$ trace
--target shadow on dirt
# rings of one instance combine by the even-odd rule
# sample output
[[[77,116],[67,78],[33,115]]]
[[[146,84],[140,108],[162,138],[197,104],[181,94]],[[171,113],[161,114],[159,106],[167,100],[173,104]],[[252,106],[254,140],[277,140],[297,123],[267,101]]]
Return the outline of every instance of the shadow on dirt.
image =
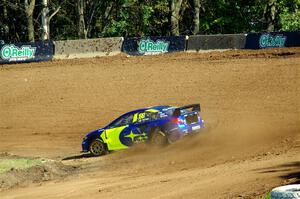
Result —
[[[280,165],[275,167],[272,167],[260,169],[255,170],[258,171],[260,173],[274,173],[279,172],[284,174],[280,174],[279,177],[283,179],[287,184],[300,184],[300,161],[296,161],[298,162],[293,162],[285,164]]]
[[[80,154],[82,155],[77,155],[63,158],[62,160],[74,160],[88,158],[94,158],[96,157],[91,154]]]
[[[300,184],[300,162],[294,162],[294,163],[283,165],[285,166],[295,168],[295,170],[291,170],[293,171],[288,173],[288,174],[281,176],[283,179],[290,180],[290,179],[295,180],[293,183],[294,184]]]

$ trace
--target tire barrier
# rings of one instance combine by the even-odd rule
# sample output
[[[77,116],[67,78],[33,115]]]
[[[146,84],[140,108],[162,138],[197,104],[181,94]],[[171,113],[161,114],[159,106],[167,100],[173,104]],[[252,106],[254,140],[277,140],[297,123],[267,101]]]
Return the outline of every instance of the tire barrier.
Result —
[[[185,51],[186,45],[186,36],[169,36],[167,37],[153,37],[131,38],[126,38],[124,41],[122,51],[130,55],[152,55],[168,53],[173,52]]]
[[[54,50],[54,46],[52,41],[39,41],[37,42],[18,43],[4,44],[5,43],[0,44],[0,64],[25,63],[30,62],[35,62],[48,61],[52,59]]]
[[[300,46],[300,31],[295,31],[293,32],[272,32],[252,33],[248,34],[246,38],[246,43],[245,48],[248,49],[259,49],[270,48],[295,47]]]
[[[298,184],[296,185],[291,185],[283,186],[275,188],[271,191],[271,199],[300,199],[300,185]]]

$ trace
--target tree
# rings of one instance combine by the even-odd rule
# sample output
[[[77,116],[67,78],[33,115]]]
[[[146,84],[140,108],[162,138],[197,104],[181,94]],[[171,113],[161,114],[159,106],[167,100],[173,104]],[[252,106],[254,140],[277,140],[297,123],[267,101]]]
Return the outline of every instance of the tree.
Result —
[[[78,36],[79,38],[83,38],[85,39],[89,37],[92,37],[93,33],[92,32],[96,27],[97,26],[97,22],[103,25],[103,23],[110,13],[110,11],[112,7],[112,1],[87,0],[77,0],[78,30]]]
[[[2,30],[6,36],[7,35],[9,34],[9,27],[7,23],[8,19],[7,3],[7,0],[3,0],[3,10],[2,8],[3,12],[3,23],[2,27],[3,25],[3,30]]]
[[[180,15],[179,15],[182,3],[182,0],[171,0],[171,31],[172,35],[179,35],[179,25]]]
[[[56,40],[121,36],[129,37],[136,36],[163,36],[185,34],[219,34],[257,32],[261,31],[296,30],[300,30],[300,0],[255,0],[251,1],[241,0],[131,0],[0,0],[0,36],[1,40],[14,42],[33,41],[36,39],[44,40],[51,39]]]
[[[85,1],[83,0],[77,0],[77,4],[78,20],[78,37],[82,39],[87,39],[87,33],[85,25],[84,11],[85,9]]]
[[[275,23],[276,25],[275,18],[277,13],[275,12],[277,11],[276,8],[276,0],[268,0],[264,14],[265,15],[265,19],[267,24],[267,31],[271,32],[275,30]]]
[[[155,20],[154,16],[154,12],[153,5],[155,2],[144,0],[145,1],[129,0],[125,0],[118,2],[121,4],[115,4],[112,10],[112,13],[107,21],[108,22],[105,26],[102,33],[105,36],[142,36],[149,35],[153,32],[155,32],[155,29],[152,25]],[[160,6],[160,3],[155,5]]]
[[[300,0],[293,0],[291,1],[286,2],[284,1],[280,2],[279,6],[282,8],[282,11],[279,16],[280,20],[281,30],[288,31],[300,30]],[[289,5],[286,4],[288,3]]]
[[[25,10],[26,17],[27,21],[27,28],[28,40],[30,41],[34,41],[35,37],[34,39],[34,31],[33,14],[35,6],[35,0],[24,0]]]
[[[194,35],[199,33],[200,27],[200,10],[201,4],[200,0],[193,0],[194,6],[194,16],[193,20],[194,26],[193,31],[192,31]]]
[[[42,29],[42,34],[41,39],[44,40],[49,40],[50,38],[50,22],[53,17],[58,13],[61,8],[61,6],[56,7],[52,13],[50,13],[48,2],[48,0],[42,0],[42,6],[43,6],[41,15]]]

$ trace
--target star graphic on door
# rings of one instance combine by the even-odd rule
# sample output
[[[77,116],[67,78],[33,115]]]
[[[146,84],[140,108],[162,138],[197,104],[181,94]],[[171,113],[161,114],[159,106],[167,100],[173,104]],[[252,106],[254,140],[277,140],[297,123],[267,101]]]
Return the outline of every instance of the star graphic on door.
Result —
[[[123,137],[130,138],[131,138],[132,141],[134,141],[135,137],[139,137],[141,135],[137,134],[134,134],[131,130],[130,134],[129,134]]]

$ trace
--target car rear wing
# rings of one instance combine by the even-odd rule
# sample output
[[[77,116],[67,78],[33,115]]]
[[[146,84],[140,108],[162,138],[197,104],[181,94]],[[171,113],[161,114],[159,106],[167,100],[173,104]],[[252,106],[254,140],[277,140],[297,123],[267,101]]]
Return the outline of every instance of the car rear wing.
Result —
[[[200,104],[190,104],[192,105],[187,105],[182,107],[176,108],[173,113],[173,116],[180,116],[181,114],[181,110],[188,109],[192,109],[190,110],[200,112],[201,110]]]

